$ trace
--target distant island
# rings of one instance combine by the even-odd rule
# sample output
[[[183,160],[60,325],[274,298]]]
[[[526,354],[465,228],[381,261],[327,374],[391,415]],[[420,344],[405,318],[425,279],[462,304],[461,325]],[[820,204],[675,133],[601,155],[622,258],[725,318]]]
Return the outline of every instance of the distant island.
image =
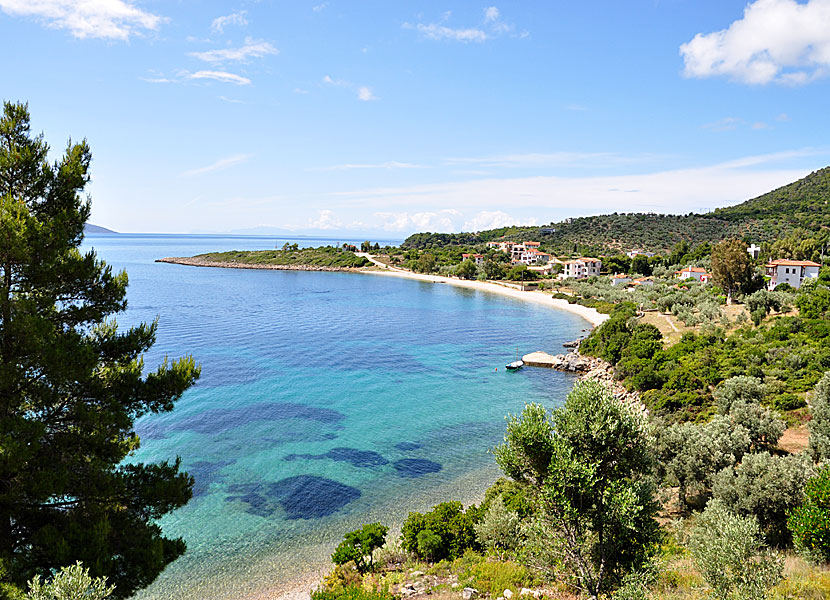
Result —
[[[87,223],[84,227],[85,234],[118,234],[118,232],[96,225]]]

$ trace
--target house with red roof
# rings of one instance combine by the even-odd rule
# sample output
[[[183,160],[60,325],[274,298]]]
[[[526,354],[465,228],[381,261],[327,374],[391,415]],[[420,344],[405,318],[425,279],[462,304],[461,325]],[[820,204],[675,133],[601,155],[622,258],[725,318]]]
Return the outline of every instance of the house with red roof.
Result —
[[[818,277],[821,265],[811,261],[800,261],[785,259],[777,259],[766,264],[765,269],[766,275],[770,277],[768,284],[768,289],[773,290],[780,284],[786,283],[795,288],[799,288],[806,279],[814,278]]]
[[[679,271],[675,271],[675,277],[678,279],[685,280],[691,278],[703,283],[707,283],[712,279],[712,275],[703,268],[689,266]]]

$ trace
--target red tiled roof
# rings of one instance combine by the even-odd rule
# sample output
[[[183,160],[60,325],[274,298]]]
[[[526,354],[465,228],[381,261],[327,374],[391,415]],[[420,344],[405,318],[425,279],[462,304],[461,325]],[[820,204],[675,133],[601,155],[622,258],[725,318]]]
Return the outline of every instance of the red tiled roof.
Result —
[[[778,259],[768,263],[766,266],[791,266],[814,267],[820,267],[821,265],[817,263],[810,261],[798,261],[787,259]]]

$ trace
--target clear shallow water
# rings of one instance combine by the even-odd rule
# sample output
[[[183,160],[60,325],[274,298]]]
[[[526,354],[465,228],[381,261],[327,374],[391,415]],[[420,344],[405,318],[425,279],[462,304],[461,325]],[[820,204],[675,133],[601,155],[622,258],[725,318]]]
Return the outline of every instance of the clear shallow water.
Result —
[[[185,468],[196,478],[193,501],[160,522],[167,535],[184,537],[189,549],[139,598],[262,598],[323,563],[344,532],[370,520],[398,526],[411,510],[425,510],[440,500],[478,498],[499,473],[487,451],[502,439],[505,414],[519,412],[528,401],[558,406],[574,383],[570,376],[549,370],[528,369],[507,374],[502,366],[520,353],[541,349],[557,351],[563,341],[574,339],[589,324],[572,314],[481,292],[442,285],[359,274],[196,268],[152,262],[163,256],[187,256],[212,250],[267,249],[285,241],[278,238],[120,235],[87,237],[86,243],[117,269],[126,268],[130,278],[129,309],[118,321],[122,327],[159,317],[158,342],[145,360],[151,369],[164,358],[192,354],[202,366],[202,377],[169,414],[144,417],[136,425],[143,442],[135,460],[158,461],[181,456]],[[302,245],[321,245],[330,240],[297,240]]]

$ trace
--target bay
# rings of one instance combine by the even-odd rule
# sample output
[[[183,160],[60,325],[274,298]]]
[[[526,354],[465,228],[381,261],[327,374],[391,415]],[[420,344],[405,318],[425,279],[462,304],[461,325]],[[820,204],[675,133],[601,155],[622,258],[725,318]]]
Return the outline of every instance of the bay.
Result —
[[[181,399],[172,413],[145,416],[135,424],[143,443],[131,460],[149,462],[182,458],[183,467],[195,477],[194,499],[159,522],[167,536],[184,537],[189,550],[136,598],[182,599],[211,598],[267,598],[292,587],[300,577],[324,566],[333,547],[345,532],[369,521],[398,527],[410,511],[423,511],[443,500],[476,501],[499,474],[489,450],[502,440],[505,414],[520,412],[528,401],[557,407],[574,383],[569,375],[535,368],[511,374],[502,368],[518,352],[558,351],[564,341],[576,338],[589,324],[573,314],[480,291],[408,280],[351,273],[272,271],[199,268],[153,262],[158,257],[191,255],[207,251],[269,249],[291,241],[309,247],[346,241],[300,238],[120,234],[88,236],[84,242],[117,270],[126,269],[130,279],[127,311],[118,317],[121,328],[158,318],[158,341],[144,359],[149,370],[165,359],[191,354],[202,367],[202,378]]]

